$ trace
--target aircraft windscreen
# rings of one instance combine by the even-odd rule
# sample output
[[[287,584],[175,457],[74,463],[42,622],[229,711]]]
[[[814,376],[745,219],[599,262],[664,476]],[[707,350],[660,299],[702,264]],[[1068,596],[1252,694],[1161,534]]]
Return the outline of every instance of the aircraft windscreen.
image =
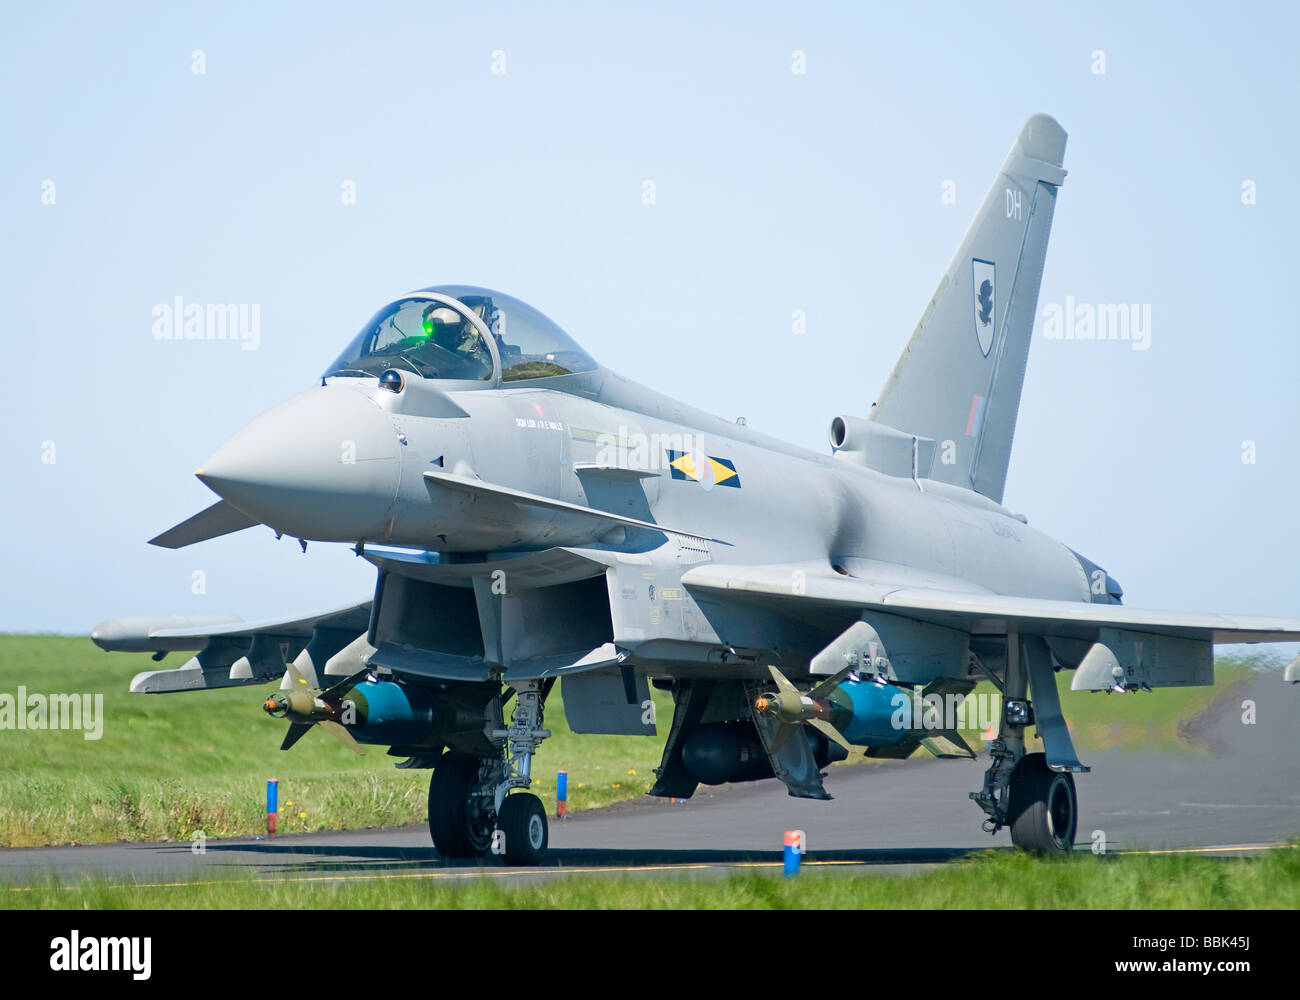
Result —
[[[438,286],[424,290],[454,297],[482,320],[492,333],[502,365],[502,382],[550,377],[590,371],[596,368],[596,363],[556,324],[542,313],[516,298],[492,290],[470,286]]]
[[[410,370],[426,378],[483,381],[493,378],[492,352],[473,321],[456,309],[444,303],[413,295],[382,308],[363,328],[330,367],[326,375],[378,375],[390,368]],[[421,290],[456,299],[489,329],[501,364],[503,382],[552,377],[594,370],[597,364],[555,322],[518,299],[491,290],[469,286],[438,286]]]
[[[411,370],[423,377],[432,379],[489,380],[493,373],[493,360],[486,342],[472,321],[451,306],[424,298],[412,297],[390,304],[376,313],[329,369],[327,374],[361,374],[378,375],[390,368]]]

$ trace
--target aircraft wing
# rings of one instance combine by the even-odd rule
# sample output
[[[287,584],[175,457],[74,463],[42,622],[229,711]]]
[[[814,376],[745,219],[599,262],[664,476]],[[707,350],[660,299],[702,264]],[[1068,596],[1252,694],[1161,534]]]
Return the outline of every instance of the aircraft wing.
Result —
[[[222,625],[159,629],[150,633],[154,638],[176,638],[251,637],[265,633],[302,638],[309,638],[317,627],[341,628],[356,631],[366,631],[369,623],[371,601],[367,600],[328,609],[302,617],[230,622]]]
[[[309,638],[317,626],[352,629],[358,632],[368,629],[371,602],[367,601],[332,608],[305,616],[247,621],[233,615],[205,616],[143,616],[108,620],[96,626],[91,635],[93,642],[107,651],[142,652],[163,652],[201,648],[215,638],[252,638],[260,634],[272,634],[289,638]]]
[[[155,661],[174,650],[198,650],[195,656],[178,668],[146,671],[136,675],[131,684],[132,692],[154,693],[259,684],[283,675],[286,662],[291,660],[316,683],[319,672],[329,673],[329,660],[346,650],[356,647],[339,669],[354,670],[361,664],[353,661],[370,647],[362,648],[369,623],[371,604],[370,600],[336,607],[305,616],[248,622],[232,616],[190,619],[180,616],[141,617],[109,620],[95,627],[91,639],[106,651],[153,652]]]
[[[1215,643],[1244,643],[1300,641],[1300,619],[1137,609],[1120,605],[1015,597],[976,590],[966,591],[934,588],[906,582],[903,567],[892,582],[887,571],[871,579],[840,575],[828,566],[788,565],[730,565],[710,564],[690,569],[681,580],[692,591],[797,608],[877,610],[977,634],[1002,635],[1014,623],[1021,633],[1095,640],[1103,627]]]

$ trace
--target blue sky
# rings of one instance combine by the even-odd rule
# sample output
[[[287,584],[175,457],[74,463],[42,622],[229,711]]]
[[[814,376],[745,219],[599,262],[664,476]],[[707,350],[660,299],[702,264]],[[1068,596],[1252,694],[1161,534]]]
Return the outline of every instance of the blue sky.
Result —
[[[603,363],[659,390],[797,443],[822,449],[831,416],[868,410],[1025,117],[1045,110],[1071,134],[1040,301],[1151,304],[1151,346],[1034,340],[1005,500],[1010,507],[1112,571],[1133,605],[1300,616],[1300,538],[1294,512],[1300,466],[1300,353],[1295,305],[1297,29],[1295,7],[1101,4],[1047,13],[1035,5],[663,4],[613,12],[604,4],[397,4],[15,9],[0,40],[0,179],[5,358],[2,631],[86,631],[100,619],[131,613],[232,611],[259,619],[368,595],[374,572],[342,546],[299,547],[260,528],[172,553],[143,543],[215,499],[190,473],[227,437],[256,414],[310,384],[381,303],[415,287],[457,281],[500,288],[546,311]],[[152,308],[176,298],[260,306],[260,345],[154,340]],[[791,311],[807,312],[808,335],[791,335]],[[806,74],[791,73],[793,51],[805,52]],[[944,181],[956,184],[956,205],[941,202]],[[1256,204],[1242,204],[1243,182],[1254,181]],[[205,573],[206,593],[192,594],[193,571]],[[643,204],[643,181],[655,182],[655,205]],[[1242,463],[1243,441],[1255,442],[1255,464]]]

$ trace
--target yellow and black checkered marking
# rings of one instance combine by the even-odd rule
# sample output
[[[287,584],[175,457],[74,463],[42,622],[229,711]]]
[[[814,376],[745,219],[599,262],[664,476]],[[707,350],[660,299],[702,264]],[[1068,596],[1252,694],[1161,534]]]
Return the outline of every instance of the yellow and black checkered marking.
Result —
[[[667,450],[672,479],[689,480],[716,485],[740,488],[741,484],[734,462],[728,459],[707,456],[702,458],[692,453]]]

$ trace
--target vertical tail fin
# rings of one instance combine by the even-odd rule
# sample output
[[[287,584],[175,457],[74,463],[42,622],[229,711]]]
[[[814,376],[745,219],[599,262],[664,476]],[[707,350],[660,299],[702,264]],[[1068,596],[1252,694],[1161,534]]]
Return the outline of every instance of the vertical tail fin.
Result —
[[[1038,113],[1025,123],[906,347],[872,409],[870,419],[916,437],[933,439],[937,444],[928,478],[970,488],[998,502],[1002,499],[1057,191],[1066,174],[1062,167],[1067,134],[1052,117]]]

